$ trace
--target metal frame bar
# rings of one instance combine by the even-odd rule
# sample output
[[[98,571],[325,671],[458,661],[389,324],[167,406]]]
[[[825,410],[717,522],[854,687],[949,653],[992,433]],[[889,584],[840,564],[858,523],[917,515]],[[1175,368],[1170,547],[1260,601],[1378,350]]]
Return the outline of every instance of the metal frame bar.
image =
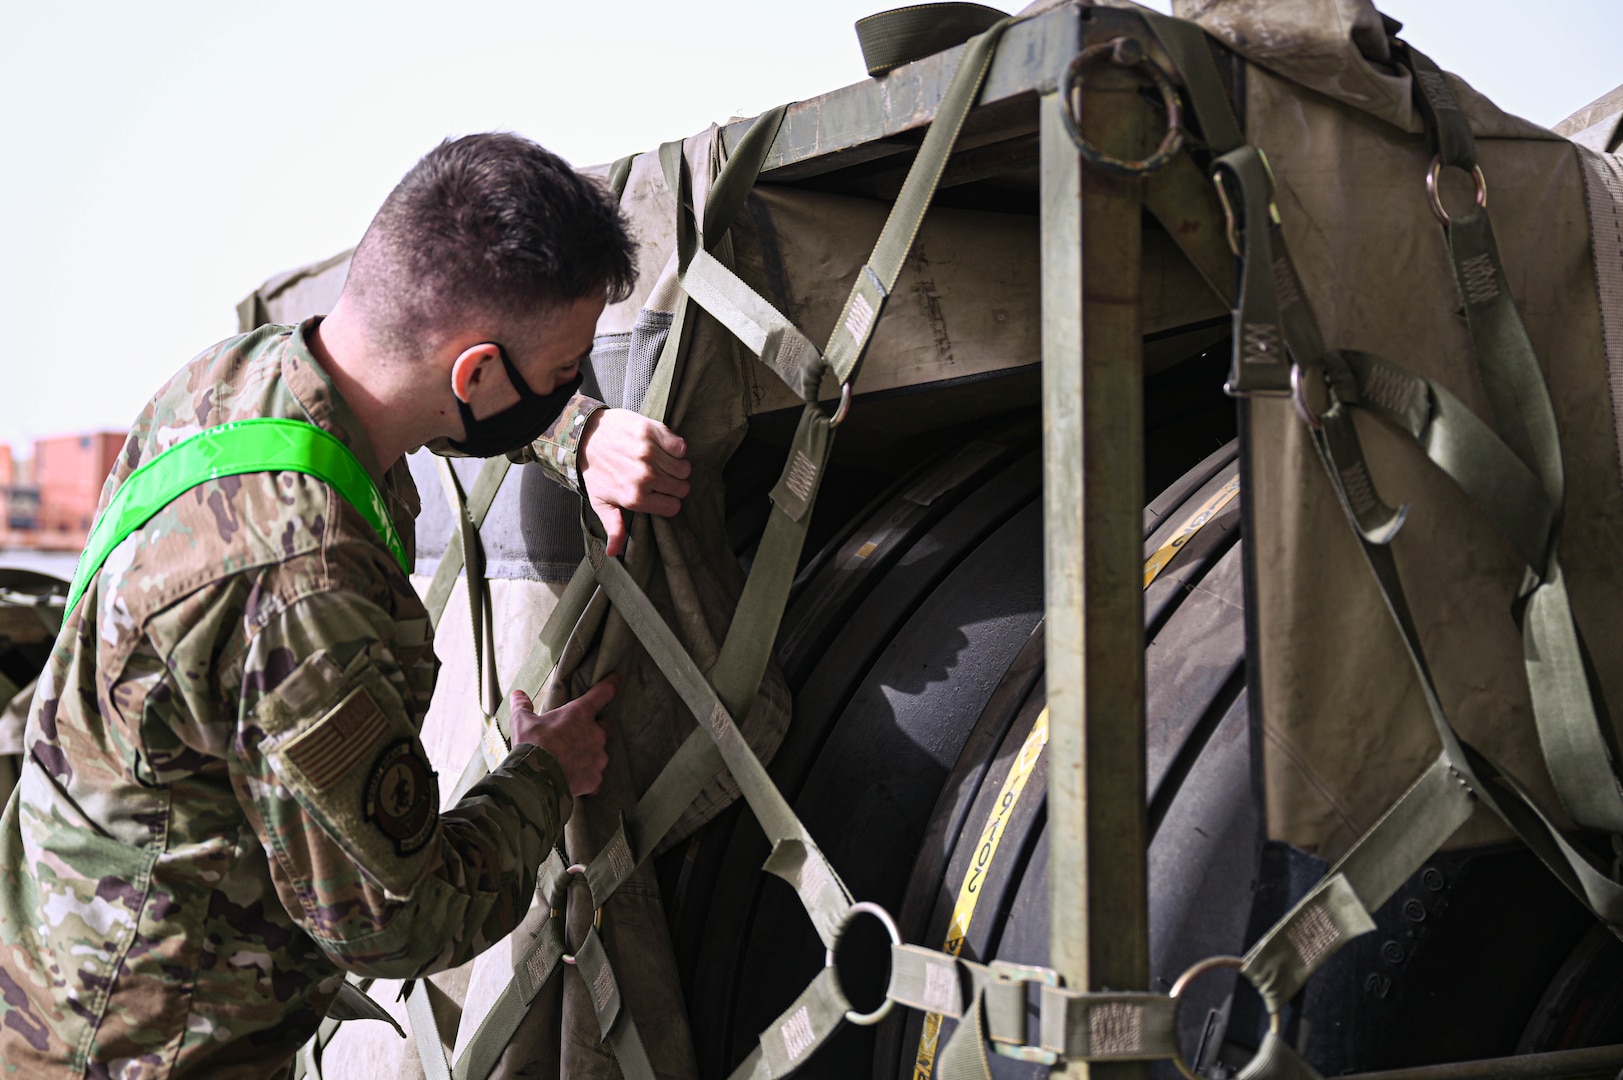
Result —
[[[1147,989],[1149,976],[1142,578],[1143,394],[1141,291],[1141,182],[1086,167],[1063,124],[1064,94],[1045,93],[1040,104],[1042,299],[1047,687],[1050,733],[1048,752],[1050,964],[1086,989]],[[1089,85],[1082,120],[1090,139],[1103,146],[1137,145],[1144,123],[1133,82],[1101,70],[1098,89]],[[1065,1076],[1147,1077],[1145,1063],[1087,1066],[1080,1062],[1063,1068]]]

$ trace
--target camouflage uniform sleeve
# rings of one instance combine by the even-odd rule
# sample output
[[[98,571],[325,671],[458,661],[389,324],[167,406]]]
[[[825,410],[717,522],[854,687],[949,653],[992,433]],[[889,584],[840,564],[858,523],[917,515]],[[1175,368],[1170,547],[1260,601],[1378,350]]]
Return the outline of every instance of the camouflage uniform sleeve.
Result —
[[[604,403],[577,393],[571,399],[548,430],[529,445],[508,455],[513,462],[539,464],[557,481],[578,494],[582,492],[577,461],[581,436],[587,421],[594,412],[607,407]]]
[[[305,596],[268,621],[247,648],[239,730],[231,765],[239,799],[268,854],[272,878],[288,912],[333,960],[350,971],[378,977],[407,978],[459,965],[508,934],[523,916],[533,892],[536,872],[561,834],[569,791],[556,761],[537,747],[522,745],[454,807],[440,814],[438,783],[402,699],[409,694],[388,643],[390,618],[356,593],[334,590]]]

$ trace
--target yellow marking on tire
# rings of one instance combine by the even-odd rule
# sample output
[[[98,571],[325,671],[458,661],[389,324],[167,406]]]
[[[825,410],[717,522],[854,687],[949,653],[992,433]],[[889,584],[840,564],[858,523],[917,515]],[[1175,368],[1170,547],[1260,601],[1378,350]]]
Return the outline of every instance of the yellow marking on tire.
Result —
[[[961,954],[981,892],[1009,821],[1031,774],[1048,741],[1049,715],[1045,706],[1010,767],[998,797],[988,817],[958,891],[943,950],[954,956]],[[913,1071],[914,1080],[929,1080],[936,1059],[942,1014],[930,1013],[925,1017]]]
[[[1143,587],[1147,589],[1154,580],[1192,538],[1238,495],[1240,483],[1237,475],[1223,486],[1183,523],[1170,539],[1154,552],[1144,565]]]

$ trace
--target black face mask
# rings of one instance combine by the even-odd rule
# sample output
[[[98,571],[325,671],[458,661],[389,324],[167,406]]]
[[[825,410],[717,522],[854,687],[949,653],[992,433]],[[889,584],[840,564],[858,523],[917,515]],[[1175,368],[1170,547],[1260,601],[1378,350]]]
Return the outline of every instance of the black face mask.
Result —
[[[519,394],[521,401],[508,408],[481,420],[475,419],[469,404],[460,398],[455,399],[466,434],[463,441],[446,440],[448,446],[457,453],[473,457],[487,458],[500,456],[529,445],[554,422],[584,380],[581,373],[547,395],[533,393],[499,343],[497,349],[509,379]]]

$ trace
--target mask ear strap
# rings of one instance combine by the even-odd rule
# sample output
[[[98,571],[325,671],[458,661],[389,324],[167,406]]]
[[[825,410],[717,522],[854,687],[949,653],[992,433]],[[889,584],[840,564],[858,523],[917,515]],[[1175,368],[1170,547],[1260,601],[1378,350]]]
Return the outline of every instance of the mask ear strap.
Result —
[[[520,396],[521,401],[527,403],[544,396],[534,393],[508,356],[503,346],[498,343],[493,343],[497,349],[499,356],[511,383]]]

